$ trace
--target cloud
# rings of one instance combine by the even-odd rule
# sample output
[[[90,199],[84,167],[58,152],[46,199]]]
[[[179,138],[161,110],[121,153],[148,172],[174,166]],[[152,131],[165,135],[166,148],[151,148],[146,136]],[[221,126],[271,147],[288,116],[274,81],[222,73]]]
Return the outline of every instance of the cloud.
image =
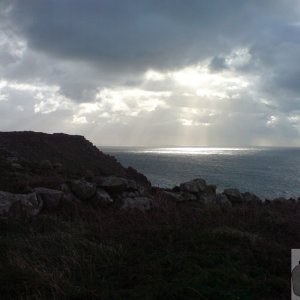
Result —
[[[13,8],[10,13],[16,27],[27,39],[31,47],[53,56],[69,60],[85,60],[96,64],[100,67],[111,70],[143,71],[151,67],[157,69],[171,69],[195,63],[209,56],[218,55],[221,48],[224,53],[231,50],[233,42],[235,45],[250,43],[257,39],[261,39],[264,34],[261,30],[262,26],[269,30],[285,12],[290,18],[293,11],[291,5],[295,2],[290,0],[290,6],[280,1],[253,1],[247,4],[237,0],[224,1],[190,0],[188,6],[185,2],[177,0],[173,1],[143,0],[137,1],[127,0],[123,1],[115,0],[90,0],[83,2],[79,0],[55,0],[41,2],[37,0],[31,0],[27,1],[15,0]]]
[[[300,104],[299,89],[300,69],[298,65],[300,58],[300,6],[297,0],[255,0],[251,1],[229,0],[220,1],[192,0],[187,3],[179,0],[85,0],[27,0],[1,0],[0,8],[0,125],[3,130],[31,129],[50,132],[57,131],[84,134],[98,144],[178,144],[193,145],[197,144],[232,145],[300,145]]]

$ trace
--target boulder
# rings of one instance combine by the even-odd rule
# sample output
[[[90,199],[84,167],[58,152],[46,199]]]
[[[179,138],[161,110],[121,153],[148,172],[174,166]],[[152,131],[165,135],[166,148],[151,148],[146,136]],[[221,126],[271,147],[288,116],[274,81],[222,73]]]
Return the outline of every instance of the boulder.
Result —
[[[216,185],[207,185],[205,189],[205,191],[201,192],[200,191],[197,195],[198,200],[205,204],[212,203],[216,202],[215,201],[216,195]]]
[[[258,196],[253,193],[247,192],[243,193],[242,194],[243,200],[248,203],[262,203],[262,201]]]
[[[151,187],[151,183],[147,178],[146,176],[140,173],[135,169],[129,166],[126,170],[127,177],[132,180],[133,180],[146,189],[150,189]]]
[[[105,190],[98,188],[95,195],[91,200],[91,202],[94,206],[98,207],[102,206],[106,206],[110,205],[114,202],[112,198],[110,196]]]
[[[70,187],[72,191],[80,200],[85,201],[86,201],[92,198],[96,193],[96,184],[94,183],[88,182],[84,180],[74,180],[70,182]]]
[[[181,183],[179,187],[181,191],[186,192],[197,194],[198,193],[205,192],[207,188],[207,185],[205,180],[201,179],[195,179],[190,181],[182,183]]]
[[[38,200],[36,193],[24,194],[15,194],[7,192],[2,192],[1,190],[0,195],[0,218],[5,219],[10,218],[19,219],[26,218],[37,215],[41,209],[43,204],[42,200]]]
[[[140,195],[144,195],[149,194],[150,189],[149,188],[145,188],[145,187],[141,185],[137,185],[137,191],[134,191]]]
[[[43,202],[43,210],[51,211],[56,209],[60,203],[63,197],[63,192],[61,191],[51,189],[40,187],[36,188],[34,190],[37,195],[37,196],[41,198]]]
[[[112,176],[108,176],[110,177],[104,177],[98,185],[102,188],[108,191],[108,192],[117,193],[128,191],[133,191],[138,190],[138,187],[136,182],[132,180],[129,180],[124,178]]]
[[[69,186],[66,184],[62,184],[60,187],[61,192],[62,191],[63,195],[63,199],[64,203],[65,201],[69,202],[73,202],[77,204],[80,204],[81,201],[77,198],[71,190]]]
[[[215,185],[207,185],[206,191],[205,192],[207,193],[216,195],[217,186]]]
[[[0,195],[0,216],[3,217],[7,216],[11,207],[12,204],[17,200],[14,194],[13,194],[6,192],[2,192],[1,190]]]
[[[197,199],[196,195],[187,192],[183,192],[177,193],[168,191],[164,191],[164,193],[163,194],[165,199],[177,202],[193,201],[197,201]]]
[[[14,162],[12,164],[11,162],[11,167],[16,170],[23,170],[24,168],[21,164]]]
[[[225,194],[222,194],[218,193],[215,198],[216,205],[217,204],[221,206],[230,206],[232,205],[231,202],[230,202]]]
[[[137,209],[143,211],[149,210],[151,209],[152,199],[147,197],[141,197],[129,198],[130,197],[122,199],[123,205],[122,203],[121,209]]]
[[[182,202],[183,200],[183,199],[179,193],[168,191],[163,191],[163,195],[162,193],[164,199],[167,200],[178,202]]]
[[[216,202],[215,198],[216,200],[216,195],[214,194],[204,193],[198,196],[198,200],[204,204],[216,203],[214,202]]]
[[[238,203],[242,203],[243,201],[243,197],[238,189],[225,189],[223,192],[223,193],[228,199],[232,204]]]
[[[197,201],[197,196],[193,194],[186,192],[180,192],[180,196],[182,200],[180,201]]]

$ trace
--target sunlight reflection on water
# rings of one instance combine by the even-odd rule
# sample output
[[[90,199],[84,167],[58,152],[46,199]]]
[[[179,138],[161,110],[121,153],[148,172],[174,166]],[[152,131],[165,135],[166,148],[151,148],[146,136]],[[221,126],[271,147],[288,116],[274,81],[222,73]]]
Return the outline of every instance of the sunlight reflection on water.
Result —
[[[191,147],[154,147],[101,147],[103,151],[115,156],[125,167],[131,166],[135,168],[140,172],[146,175],[153,185],[166,188],[171,188],[183,182],[196,178],[205,178],[209,183],[216,184],[220,190],[227,188],[238,188],[243,192],[250,191],[261,197],[267,197],[271,198],[280,197],[300,197],[300,148],[236,147],[201,147],[197,146]]]
[[[151,149],[134,151],[136,153],[146,153],[161,154],[192,155],[233,155],[245,153],[253,153],[259,151],[257,148],[236,148],[204,147],[173,147],[171,148],[155,148]]]

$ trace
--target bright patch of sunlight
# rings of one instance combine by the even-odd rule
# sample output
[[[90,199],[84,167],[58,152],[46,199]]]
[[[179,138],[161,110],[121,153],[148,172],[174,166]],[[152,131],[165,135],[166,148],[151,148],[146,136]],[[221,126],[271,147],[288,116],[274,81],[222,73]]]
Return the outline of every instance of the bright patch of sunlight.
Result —
[[[106,89],[99,90],[96,96],[96,102],[90,103],[82,103],[78,105],[75,116],[78,118],[93,114],[94,118],[109,118],[110,122],[118,121],[122,118],[139,116],[138,115],[143,112],[151,112],[160,107],[165,107],[166,105],[164,100],[170,96],[172,92],[160,92],[148,91],[140,89],[135,89],[117,88],[113,89],[105,88]]]
[[[227,99],[238,93],[240,91],[248,87],[250,83],[245,77],[234,72],[227,70],[226,72],[216,73],[211,73],[207,63],[203,63],[185,68],[177,71],[164,74],[158,73],[161,75],[160,80],[167,78],[173,81],[175,85],[177,85],[187,89],[186,93],[192,92],[201,98],[222,99]],[[228,58],[228,63],[232,65],[241,65],[246,63],[249,59],[244,52],[240,53],[238,51],[239,55],[235,54],[235,56]]]
[[[211,123],[205,122],[200,122],[190,119],[183,119],[185,118],[181,119],[181,124],[184,126],[204,126],[206,127],[211,125]]]
[[[195,66],[193,66],[180,70],[170,74],[176,82],[181,85],[189,87],[195,87],[193,88],[199,87],[202,85],[204,86],[212,82],[212,80],[216,82],[220,79],[218,75],[209,73],[207,67]]]
[[[216,111],[212,109],[202,108],[198,108],[182,107],[180,113],[181,117],[179,119],[180,123],[184,126],[202,126],[207,127],[211,125],[216,114]]]
[[[99,91],[95,99],[101,100],[100,105],[103,108],[108,108],[110,111],[115,112],[120,111],[139,114],[138,113],[145,111],[150,112],[156,109],[157,107],[166,105],[163,99],[170,97],[171,92],[158,92],[148,91],[140,89],[134,88],[136,89],[104,89]]]
[[[228,56],[227,56],[225,60],[227,65],[231,67],[242,67],[246,65],[250,62],[251,58],[251,55],[248,48],[239,48],[235,50]]]
[[[141,150],[137,152],[141,152],[145,153],[162,154],[185,155],[231,155],[239,153],[247,153],[251,152],[258,151],[258,149],[250,148],[228,148],[208,147],[170,147],[166,148],[155,148],[148,150]]]
[[[8,101],[8,94],[3,93],[1,94],[0,95],[0,102],[3,101]]]
[[[58,87],[60,86],[50,86],[41,84],[41,85],[36,84],[18,83],[11,82],[6,84],[6,87],[16,90],[21,91],[40,92],[46,91],[47,92],[58,92],[60,88]]]
[[[63,96],[55,93],[44,93],[40,92],[36,94],[34,98],[40,101],[40,102],[35,104],[34,107],[34,112],[37,113],[48,114],[56,111],[59,109],[65,110],[66,109],[70,109],[72,105],[70,102],[70,100]]]
[[[277,117],[273,115],[271,116],[270,116],[269,120],[267,122],[267,126],[272,126],[278,121],[278,117]]]
[[[163,81],[166,77],[167,76],[162,73],[157,71],[152,70],[148,70],[145,74],[145,78],[146,80],[155,81]]]
[[[84,116],[80,116],[74,115],[73,118],[72,123],[75,124],[84,124],[88,123],[86,117]]]
[[[219,99],[228,99],[229,97],[225,92],[219,91],[214,91],[207,89],[198,89],[196,92],[197,95],[204,98],[213,97]]]

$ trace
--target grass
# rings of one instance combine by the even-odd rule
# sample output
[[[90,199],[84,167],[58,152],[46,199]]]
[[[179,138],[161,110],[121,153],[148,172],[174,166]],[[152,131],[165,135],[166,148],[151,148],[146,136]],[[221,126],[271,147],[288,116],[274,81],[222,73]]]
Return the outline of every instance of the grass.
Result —
[[[20,223],[11,221],[0,223],[0,291],[1,299],[152,299],[284,299],[290,299],[290,248],[300,248],[300,205],[296,203],[238,206],[226,210],[214,205],[205,207],[192,203],[178,204],[166,201],[158,195],[155,202],[156,206],[152,211],[145,213],[137,211],[121,211],[114,209],[96,210],[88,206],[64,203],[57,212],[50,214],[42,214],[33,220]]]

